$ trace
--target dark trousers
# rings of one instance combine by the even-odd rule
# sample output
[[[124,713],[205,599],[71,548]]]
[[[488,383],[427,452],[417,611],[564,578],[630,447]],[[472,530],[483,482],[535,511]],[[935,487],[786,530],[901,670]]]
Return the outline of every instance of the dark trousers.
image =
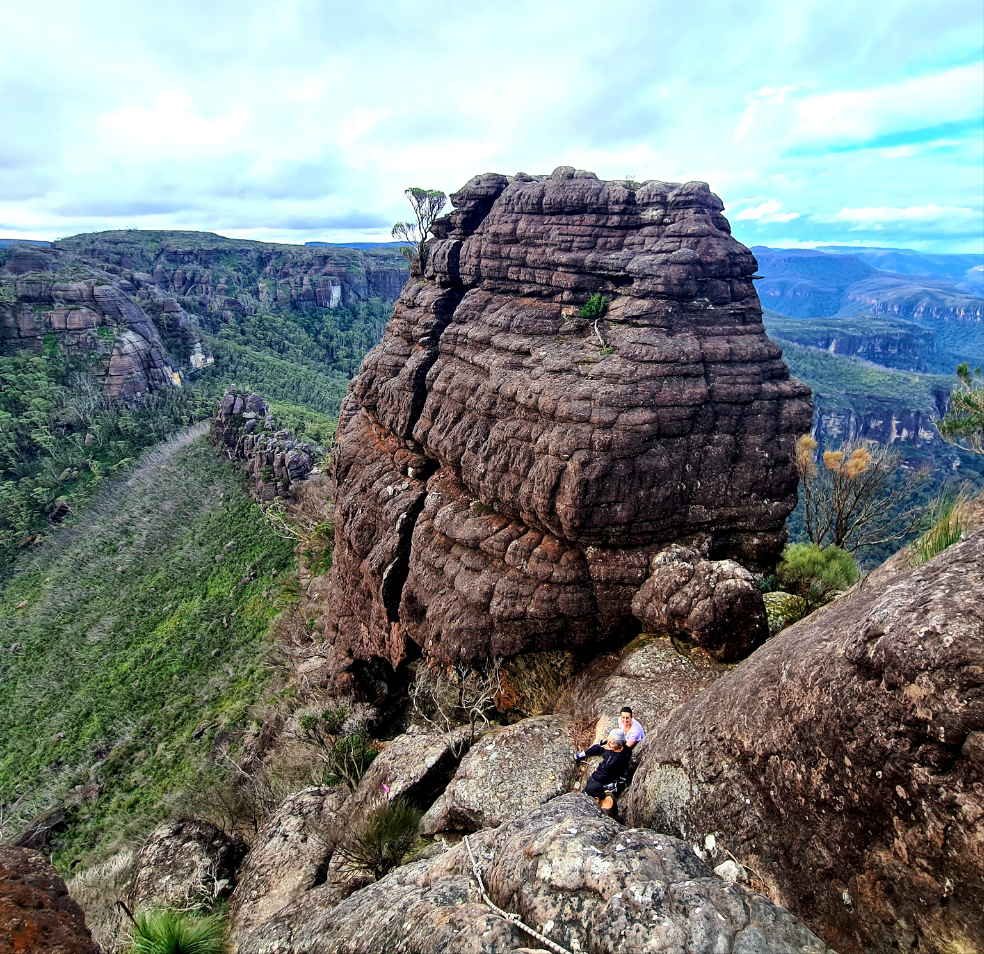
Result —
[[[591,777],[587,782],[584,789],[584,792],[589,795],[596,798],[600,798],[605,795],[604,784]]]

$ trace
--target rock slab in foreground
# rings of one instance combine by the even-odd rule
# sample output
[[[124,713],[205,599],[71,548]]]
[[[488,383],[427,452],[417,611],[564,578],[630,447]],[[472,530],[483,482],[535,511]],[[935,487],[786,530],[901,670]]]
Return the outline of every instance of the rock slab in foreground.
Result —
[[[752,870],[770,881],[777,897],[841,952],[984,951],[984,530],[977,531],[924,566],[856,587],[840,600],[779,634],[733,671],[676,711],[665,728],[648,746],[626,801],[628,822],[681,834],[696,842],[710,832]]]
[[[570,793],[498,827],[469,837],[492,901],[571,951],[640,954],[675,951],[700,951],[738,954],[829,954],[828,949],[787,912],[739,884],[728,884],[713,876],[685,842],[649,831],[627,829],[603,815],[590,797]],[[446,852],[400,868],[334,907],[324,906],[316,890],[243,939],[238,954],[376,954],[399,951],[403,954],[496,954],[540,947],[537,941],[483,903],[463,842]]]
[[[453,779],[422,820],[422,830],[426,835],[447,831],[472,831],[497,825],[521,811],[532,810],[552,798],[571,789],[576,777],[572,756],[575,748],[570,725],[566,719],[553,716],[541,716],[523,720],[512,726],[491,730],[480,738],[461,762]]]
[[[44,857],[32,850],[0,845],[0,954],[100,954],[100,948],[93,941],[81,909],[68,893],[65,883]]]
[[[553,650],[577,650],[639,629],[631,603],[649,574],[650,557],[673,541],[701,546],[712,560],[731,559],[763,566],[774,560],[786,539],[785,520],[795,505],[797,478],[789,452],[812,419],[809,388],[790,377],[779,348],[766,337],[752,280],[756,259],[731,236],[721,202],[703,183],[611,182],[563,166],[549,176],[477,176],[451,198],[456,210],[437,222],[425,279],[407,282],[380,345],[367,356],[342,408],[333,461],[338,489],[326,666],[340,691],[358,688],[360,668],[396,666],[419,653],[442,664]],[[604,316],[582,317],[580,312],[594,293],[609,299]],[[741,636],[739,653],[764,636],[762,628]]]

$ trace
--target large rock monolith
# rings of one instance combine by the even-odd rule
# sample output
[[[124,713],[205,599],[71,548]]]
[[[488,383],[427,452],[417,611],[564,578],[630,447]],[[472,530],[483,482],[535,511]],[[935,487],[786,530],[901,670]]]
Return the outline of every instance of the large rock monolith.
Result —
[[[607,182],[563,166],[549,176],[479,175],[451,198],[456,210],[436,223],[425,275],[407,282],[381,344],[367,356],[343,406],[334,457],[337,482],[336,543],[328,618],[327,668],[338,689],[357,689],[419,654],[442,664],[556,649],[581,650],[639,631],[632,601],[649,575],[651,556],[673,542],[693,546],[711,561],[733,559],[753,568],[772,563],[786,539],[785,520],[795,505],[797,478],[789,452],[812,419],[809,388],[790,377],[779,348],[766,337],[754,285],[755,256],[732,237],[719,200],[703,183]],[[740,648],[717,647],[721,658],[735,658],[768,635],[761,625],[752,636],[736,634]]]

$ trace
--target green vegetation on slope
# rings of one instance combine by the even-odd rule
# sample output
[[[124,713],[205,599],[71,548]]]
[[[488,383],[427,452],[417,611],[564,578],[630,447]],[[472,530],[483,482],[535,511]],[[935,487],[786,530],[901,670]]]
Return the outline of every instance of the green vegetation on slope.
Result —
[[[138,405],[128,406],[124,401],[106,401],[86,371],[91,354],[81,350],[68,354],[51,339],[40,354],[27,349],[0,356],[0,584],[12,571],[17,548],[48,527],[48,515],[55,507],[74,513],[104,478],[115,476],[127,467],[140,452],[212,412],[212,395],[193,389],[177,389],[153,394]]]
[[[169,798],[195,781],[202,761],[220,735],[247,725],[247,711],[267,682],[263,662],[273,616],[294,600],[293,543],[276,535],[246,493],[241,475],[201,437],[186,443],[199,429],[154,452],[104,494],[74,526],[56,535],[0,592],[0,755],[0,800],[8,825],[34,817],[51,805],[65,804],[68,829],[54,841],[54,861],[64,869],[94,863],[169,815]]]
[[[808,383],[827,410],[855,410],[858,414],[896,409],[935,411],[949,393],[954,381],[953,377],[920,374],[877,367],[850,359],[783,341],[783,356],[793,375]]]

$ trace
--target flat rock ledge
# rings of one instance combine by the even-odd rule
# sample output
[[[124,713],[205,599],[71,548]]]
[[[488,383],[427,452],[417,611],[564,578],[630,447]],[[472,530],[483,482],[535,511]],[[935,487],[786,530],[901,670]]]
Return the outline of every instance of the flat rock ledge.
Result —
[[[588,796],[569,793],[497,827],[470,836],[471,847],[492,902],[570,952],[653,954],[660,952],[719,952],[723,954],[831,954],[830,949],[786,911],[745,886],[718,879],[683,841],[647,830],[627,829],[602,814]],[[405,866],[336,905],[318,888],[243,939],[238,954],[504,954],[543,949],[544,945],[483,901],[464,842],[446,851]]]

